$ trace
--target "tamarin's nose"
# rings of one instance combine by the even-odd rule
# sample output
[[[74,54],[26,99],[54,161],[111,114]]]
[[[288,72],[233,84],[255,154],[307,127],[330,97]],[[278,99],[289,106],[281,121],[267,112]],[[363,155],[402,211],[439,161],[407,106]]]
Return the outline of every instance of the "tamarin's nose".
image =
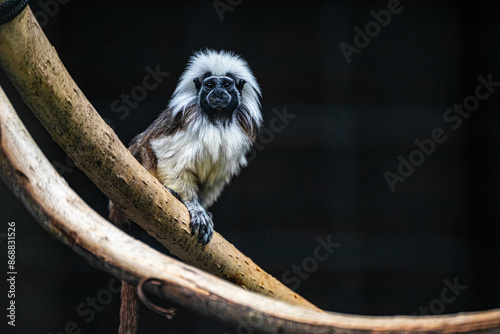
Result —
[[[216,88],[215,90],[214,88],[213,95],[216,97],[220,99],[221,98],[223,98],[223,93],[225,92],[221,89],[220,88]]]

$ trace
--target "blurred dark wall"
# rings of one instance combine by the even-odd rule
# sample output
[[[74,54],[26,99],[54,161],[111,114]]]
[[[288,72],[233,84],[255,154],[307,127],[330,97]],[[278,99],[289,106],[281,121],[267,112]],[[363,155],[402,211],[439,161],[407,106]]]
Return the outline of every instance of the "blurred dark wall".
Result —
[[[397,1],[331,1],[258,3],[244,0],[220,17],[211,1],[183,2],[137,1],[71,1],[63,5],[53,0],[32,1],[32,8],[67,68],[84,93],[125,143],[147,126],[166,105],[191,53],[204,47],[234,50],[248,60],[262,88],[264,121],[268,129],[278,115],[289,114],[284,126],[264,133],[248,166],[229,186],[212,209],[217,230],[262,267],[320,307],[337,312],[378,315],[405,314],[435,314],[483,310],[500,306],[499,270],[500,248],[500,112],[500,51],[498,42],[500,5],[492,0],[468,3],[401,0],[389,18],[382,12]],[[2,182],[0,186],[2,234],[7,232],[6,221],[16,221],[18,274],[16,302],[18,306],[16,333],[64,333],[66,324],[74,321],[82,333],[114,333],[117,329],[119,297],[115,294],[103,303],[112,277],[91,267],[75,254],[46,235]],[[2,72],[0,82],[40,147],[73,187],[95,209],[105,217],[107,201],[103,194],[71,163],[21,101]],[[243,329],[217,323],[180,308],[176,318],[169,322],[147,311],[142,316],[141,331],[151,333],[239,333]],[[149,68],[168,72],[155,89],[147,91],[140,88]],[[336,245],[325,259],[314,258],[316,247],[328,241]],[[93,316],[77,313],[78,308],[89,309],[92,298],[102,299]],[[418,164],[406,171],[407,177],[397,172],[401,159]],[[494,83],[479,90],[486,98],[475,100],[476,88],[486,80]],[[356,38],[355,26],[364,31],[367,25],[372,38]],[[360,47],[347,58],[339,45],[356,47],[355,39]],[[447,110],[469,102],[461,115]],[[388,171],[405,182],[387,183]],[[453,297],[449,285],[460,286]],[[373,24],[375,14],[384,24]],[[447,296],[454,301],[443,301],[442,292]],[[6,254],[6,245],[1,243],[2,254]]]

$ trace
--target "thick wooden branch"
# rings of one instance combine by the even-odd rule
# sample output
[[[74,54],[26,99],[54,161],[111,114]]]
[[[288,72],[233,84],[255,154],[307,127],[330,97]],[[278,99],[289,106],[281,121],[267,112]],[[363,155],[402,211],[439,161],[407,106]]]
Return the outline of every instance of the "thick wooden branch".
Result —
[[[244,255],[216,232],[208,246],[202,246],[189,232],[189,215],[184,205],[173,196],[135,160],[113,131],[101,118],[69,75],[54,49],[47,39],[28,6],[28,8],[10,23],[0,26],[0,66],[7,74],[24,100],[54,139],[71,158],[74,162],[102,191],[109,198],[133,220],[174,254],[184,261],[218,276],[230,279],[249,290],[259,292],[290,303],[318,310],[315,306],[291,290],[260,268],[249,258]]]
[[[122,279],[136,282],[143,277],[155,277],[164,281],[167,285],[153,291],[200,314],[235,324],[247,332],[253,329],[270,333],[341,333],[345,334],[366,333],[477,333],[500,328],[500,310],[443,316],[417,317],[404,316],[388,317],[374,317],[347,315],[327,312],[322,313],[289,304],[245,290],[216,277],[160,253],[127,235],[106,221],[84,203],[58,174],[36,145],[21,122],[0,88],[0,174],[5,183],[11,188],[37,220],[50,234],[67,245],[94,265]]]

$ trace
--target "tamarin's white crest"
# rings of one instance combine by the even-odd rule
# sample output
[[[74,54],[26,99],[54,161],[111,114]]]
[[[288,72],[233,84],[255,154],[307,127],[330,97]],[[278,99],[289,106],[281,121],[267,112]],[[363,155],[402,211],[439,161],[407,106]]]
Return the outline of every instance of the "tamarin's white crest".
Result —
[[[159,116],[147,129],[132,140],[130,150],[137,160],[167,188],[185,204],[191,216],[191,233],[198,236],[199,241],[206,245],[213,235],[212,215],[205,210],[213,204],[233,175],[237,174],[247,163],[245,156],[254,142],[262,122],[261,108],[259,99],[261,95],[259,86],[246,61],[239,56],[229,51],[217,51],[208,49],[195,53],[190,59],[186,69],[182,75],[167,108]],[[122,227],[131,223],[110,203],[110,219]]]

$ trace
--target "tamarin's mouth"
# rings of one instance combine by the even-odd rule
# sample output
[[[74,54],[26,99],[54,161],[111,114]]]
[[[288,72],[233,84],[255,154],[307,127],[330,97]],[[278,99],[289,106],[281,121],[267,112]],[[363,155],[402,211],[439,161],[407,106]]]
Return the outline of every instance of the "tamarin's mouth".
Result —
[[[229,104],[228,101],[227,101],[220,99],[217,99],[209,101],[209,106],[215,109],[220,109],[218,110],[225,108]]]

